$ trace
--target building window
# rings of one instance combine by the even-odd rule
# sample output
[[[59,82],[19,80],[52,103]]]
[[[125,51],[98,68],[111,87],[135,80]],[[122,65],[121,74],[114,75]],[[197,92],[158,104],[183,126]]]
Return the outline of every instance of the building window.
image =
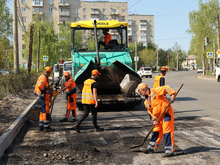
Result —
[[[36,5],[41,5],[42,4],[42,0],[33,0],[33,4]]]
[[[103,20],[106,20],[108,18],[105,16],[103,16]]]
[[[135,42],[137,39],[137,37],[134,37]]]
[[[116,12],[116,9],[111,9],[111,12]]]
[[[22,17],[22,22],[27,22],[26,17]]]
[[[79,20],[79,18],[75,18],[75,22],[78,22]]]
[[[145,25],[141,25],[141,29],[146,29],[148,27]]]
[[[67,0],[61,0],[61,3],[67,3]]]
[[[22,8],[22,12],[26,12],[26,8]]]
[[[48,18],[48,22],[51,22],[52,20],[52,18]]]
[[[106,9],[103,9],[103,13],[107,12],[106,11]]]
[[[113,20],[116,20],[118,18],[116,17],[112,17]]]
[[[74,12],[77,13],[78,13],[78,9],[74,9]]]
[[[22,58],[25,59],[25,54],[22,54]]]
[[[26,45],[24,44],[22,44],[22,49],[25,49],[26,47]]]
[[[87,9],[85,8],[83,8],[83,12],[87,13],[85,12],[87,12]]]
[[[151,31],[152,27],[152,26],[150,26],[149,28]]]
[[[125,13],[125,9],[122,9],[122,13]]]
[[[25,4],[26,2],[26,0],[22,0],[22,3]]]
[[[49,4],[53,4],[53,0],[49,0]]]
[[[22,35],[22,40],[24,40],[24,35]]]
[[[141,31],[141,34],[144,35],[147,33],[145,31]]]
[[[117,39],[117,36],[112,36],[112,39]]]
[[[137,34],[137,31],[134,31],[134,34]]]
[[[51,8],[49,8],[49,13],[53,13],[53,9]]]
[[[150,30],[149,34],[152,35],[152,32]]]
[[[34,8],[34,12],[41,12],[41,8]]]
[[[61,8],[60,11],[61,12],[70,12],[65,8]]]
[[[74,4],[79,4],[79,2],[80,1],[76,0],[74,2]]]
[[[135,20],[134,23],[135,24],[138,22]]]
[[[148,21],[144,20],[140,20],[140,23],[146,23]]]
[[[146,39],[146,36],[141,36],[141,39]]]
[[[138,28],[136,24],[134,27],[136,30]]]
[[[153,22],[150,20],[149,23],[150,24]]]
[[[83,15],[83,19],[87,19],[87,16],[85,15]]]
[[[26,31],[26,26],[22,26],[22,30],[25,31]]]
[[[122,16],[122,20],[125,21],[125,16]]]

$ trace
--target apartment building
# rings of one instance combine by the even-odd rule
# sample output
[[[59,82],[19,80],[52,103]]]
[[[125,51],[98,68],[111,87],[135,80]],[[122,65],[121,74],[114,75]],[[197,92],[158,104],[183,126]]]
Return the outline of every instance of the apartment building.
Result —
[[[32,21],[35,14],[38,13],[42,16],[42,19],[50,21],[55,18],[55,24],[56,28],[65,21],[72,21],[76,22],[80,20],[118,20],[124,22],[124,21],[129,23],[128,33],[129,39],[129,43],[137,41],[138,42],[142,42],[146,47],[148,42],[154,42],[154,16],[144,15],[137,15],[133,14],[128,16],[128,3],[126,2],[95,1],[71,0],[20,0],[18,6],[18,13],[20,16],[21,22],[18,26],[19,55],[19,61],[20,67],[27,68],[27,60],[22,52],[22,51],[27,45],[24,44],[23,37],[27,27],[30,22]],[[118,34],[111,30],[112,39],[116,39]],[[86,36],[83,38],[86,39]]]

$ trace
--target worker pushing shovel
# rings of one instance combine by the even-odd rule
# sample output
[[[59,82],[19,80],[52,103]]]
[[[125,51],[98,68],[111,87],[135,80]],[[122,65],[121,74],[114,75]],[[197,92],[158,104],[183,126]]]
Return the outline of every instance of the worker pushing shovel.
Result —
[[[163,136],[164,136],[165,142],[165,153],[162,157],[167,157],[174,156],[174,115],[172,107],[170,105],[174,100],[177,94],[180,90],[182,88],[183,84],[181,86],[177,92],[176,92],[171,88],[167,85],[160,87],[152,88],[148,88],[148,85],[144,83],[140,83],[138,86],[138,91],[141,95],[145,97],[146,99],[144,103],[146,108],[147,109],[149,114],[152,116],[152,120],[154,125],[148,134],[145,138],[141,145],[135,146],[130,148],[134,148],[142,146],[149,135],[152,131],[152,136],[147,148],[140,148],[141,151],[147,153],[154,153],[155,151],[158,147],[160,143]],[[172,101],[168,102],[164,95],[168,93],[170,96],[171,100]]]

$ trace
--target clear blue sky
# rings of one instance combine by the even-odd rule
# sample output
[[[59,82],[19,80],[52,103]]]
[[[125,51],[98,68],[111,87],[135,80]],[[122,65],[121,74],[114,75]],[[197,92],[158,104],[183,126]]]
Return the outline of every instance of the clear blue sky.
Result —
[[[111,2],[128,2],[128,14],[133,14],[133,13],[142,15],[154,15],[154,30],[155,44],[161,48],[166,50],[173,47],[175,42],[176,42],[180,45],[182,50],[188,51],[189,50],[191,35],[186,33],[189,28],[189,22],[188,15],[191,11],[199,9],[198,4],[198,0],[108,0]],[[12,13],[12,0],[7,0],[9,1],[9,6]],[[92,1],[88,0],[86,1]]]

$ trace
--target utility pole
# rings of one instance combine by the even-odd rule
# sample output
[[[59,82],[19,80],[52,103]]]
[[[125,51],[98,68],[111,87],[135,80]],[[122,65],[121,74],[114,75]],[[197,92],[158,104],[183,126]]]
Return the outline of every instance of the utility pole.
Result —
[[[205,60],[205,49],[206,51],[205,44],[205,40],[204,38],[203,47],[203,51],[204,51],[202,60],[203,70],[203,75],[206,75]]]
[[[29,47],[28,62],[27,73],[30,73],[31,72],[31,68],[32,56],[32,51],[33,37],[33,32],[34,24],[32,24],[30,28],[30,34]]]
[[[169,49],[168,51],[168,72],[169,70]]]
[[[137,42],[135,40],[135,70],[137,73]]]
[[[158,73],[158,46],[157,49],[157,66],[156,70]]]
[[[178,51],[177,54],[177,66],[176,71],[178,71]]]
[[[40,31],[39,29],[38,38],[38,46],[37,59],[37,72],[39,72],[39,63],[40,49]]]
[[[14,51],[13,49],[14,59],[14,72],[15,76],[17,74],[19,74],[19,55],[18,50],[19,52],[18,47],[18,34],[17,19],[17,0],[13,0],[13,8],[14,6],[13,11],[13,47]]]

